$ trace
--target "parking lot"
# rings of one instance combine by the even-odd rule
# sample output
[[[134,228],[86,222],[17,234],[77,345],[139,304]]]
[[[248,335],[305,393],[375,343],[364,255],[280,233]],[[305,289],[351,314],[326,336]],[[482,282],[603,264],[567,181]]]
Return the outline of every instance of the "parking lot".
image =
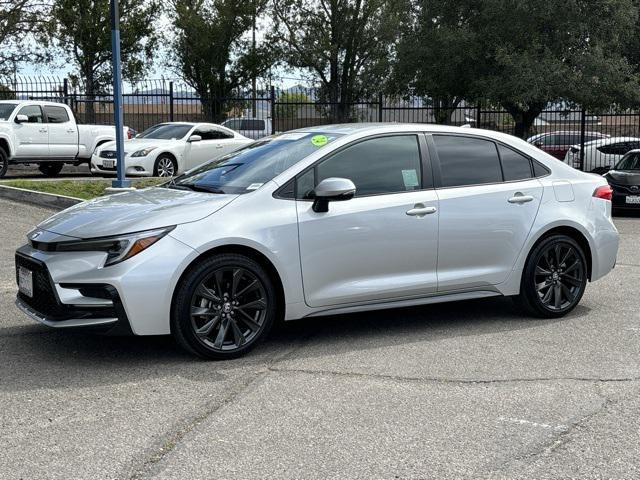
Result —
[[[639,477],[640,409],[640,217],[616,218],[622,241],[616,270],[588,288],[581,304],[566,318],[551,321],[522,318],[505,298],[304,320],[284,325],[247,357],[227,362],[205,362],[185,354],[168,338],[123,338],[54,331],[31,322],[13,306],[16,288],[12,252],[25,241],[26,231],[53,212],[0,199],[0,477],[9,479],[282,478],[416,479],[437,478],[635,478]]]

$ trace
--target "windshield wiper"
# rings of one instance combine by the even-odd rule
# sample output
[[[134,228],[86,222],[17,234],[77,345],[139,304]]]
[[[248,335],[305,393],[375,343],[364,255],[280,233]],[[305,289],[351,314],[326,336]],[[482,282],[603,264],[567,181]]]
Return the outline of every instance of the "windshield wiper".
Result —
[[[177,184],[173,183],[166,186],[171,189],[188,190],[199,192],[211,193],[218,194],[224,194],[225,192],[221,189],[215,187],[195,184]]]

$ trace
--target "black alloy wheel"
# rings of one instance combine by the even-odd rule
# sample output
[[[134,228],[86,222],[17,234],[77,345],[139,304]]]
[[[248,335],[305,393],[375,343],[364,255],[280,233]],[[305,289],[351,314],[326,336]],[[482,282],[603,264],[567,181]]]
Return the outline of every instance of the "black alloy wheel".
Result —
[[[172,321],[172,330],[179,343],[194,353],[204,357],[221,359],[237,357],[250,349],[265,336],[273,323],[275,315],[275,291],[270,278],[259,264],[250,258],[233,254],[223,254],[209,259],[202,265],[195,268],[178,288]]]
[[[520,294],[517,299],[527,312],[536,316],[548,318],[563,316],[574,308],[579,302],[585,290],[587,282],[587,265],[583,249],[571,238],[564,235],[554,235],[545,239],[534,248],[527,262],[523,275]]]

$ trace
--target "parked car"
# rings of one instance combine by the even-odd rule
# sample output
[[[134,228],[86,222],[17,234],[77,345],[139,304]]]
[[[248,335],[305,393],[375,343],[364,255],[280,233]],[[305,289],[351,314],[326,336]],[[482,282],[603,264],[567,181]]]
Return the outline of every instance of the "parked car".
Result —
[[[620,160],[622,156],[631,150],[640,148],[640,138],[630,137],[615,137],[609,138],[601,139],[586,143],[584,147],[584,164],[582,170],[589,172],[602,173]],[[575,145],[570,148],[565,157],[564,162],[575,168],[580,168],[580,145]]]
[[[34,319],[52,327],[88,327],[128,331],[138,335],[172,334],[185,349],[205,357],[228,358],[245,353],[264,337],[277,318],[291,319],[495,296],[513,296],[529,315],[547,318],[564,316],[578,304],[588,283],[606,275],[615,265],[619,238],[611,217],[611,189],[604,177],[583,173],[555,160],[520,139],[493,131],[424,124],[352,124],[308,128],[264,139],[197,168],[159,187],[103,197],[75,206],[40,223],[17,252],[18,306]]]
[[[257,139],[273,134],[272,123],[271,119],[247,118],[230,118],[223,122],[222,125],[230,129],[235,131],[248,138]]]
[[[613,194],[612,201],[614,209],[632,209],[636,210],[640,209],[640,150],[634,150],[624,155],[604,176],[613,190]]]
[[[64,163],[79,164],[88,162],[94,150],[103,143],[115,140],[115,127],[104,125],[78,125],[72,111],[67,105],[51,102],[9,100],[0,102],[0,179],[6,174],[9,165],[22,163],[37,164],[41,172],[50,176],[56,175],[62,170]],[[125,138],[130,136],[128,127],[124,127]]]
[[[567,152],[571,146],[581,142],[581,131],[553,131],[555,132],[542,133],[531,137],[526,141],[532,144],[553,156],[561,160],[565,158]],[[588,130],[585,134],[585,142],[589,142],[598,139],[610,137],[608,135]]]
[[[204,123],[169,122],[155,125],[125,143],[125,172],[127,176],[148,176],[169,177],[177,175],[189,169],[226,154],[253,141],[229,129],[216,124]],[[115,141],[101,145],[95,152],[91,161],[91,173],[96,174],[115,174],[117,165]]]

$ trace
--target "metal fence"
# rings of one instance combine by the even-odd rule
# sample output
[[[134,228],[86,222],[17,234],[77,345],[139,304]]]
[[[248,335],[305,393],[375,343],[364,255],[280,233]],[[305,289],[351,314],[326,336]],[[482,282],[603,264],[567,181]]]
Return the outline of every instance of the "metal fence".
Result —
[[[357,122],[446,123],[453,125],[466,125],[515,134],[516,123],[508,112],[489,102],[461,102],[451,109],[445,109],[431,99],[414,95],[394,96],[379,94],[344,103],[329,101],[320,89],[297,85],[290,88],[278,88],[272,85],[259,86],[254,94],[249,88],[239,88],[225,95],[201,96],[191,87],[182,82],[162,79],[126,84],[123,97],[124,124],[139,132],[159,122],[174,121],[211,121],[220,122],[232,118],[261,120],[265,127],[262,133],[278,132],[330,123]],[[541,135],[535,142],[540,148],[578,168],[589,171],[601,169],[615,162],[626,149],[640,147],[640,110],[617,110],[589,111],[565,102],[550,105],[536,118],[529,132],[530,136]],[[113,94],[109,91],[89,95],[67,78],[47,77],[15,77],[0,79],[0,98],[35,99],[62,102],[71,106],[79,123],[111,124],[113,120]],[[610,138],[595,145],[589,141],[601,137]]]

